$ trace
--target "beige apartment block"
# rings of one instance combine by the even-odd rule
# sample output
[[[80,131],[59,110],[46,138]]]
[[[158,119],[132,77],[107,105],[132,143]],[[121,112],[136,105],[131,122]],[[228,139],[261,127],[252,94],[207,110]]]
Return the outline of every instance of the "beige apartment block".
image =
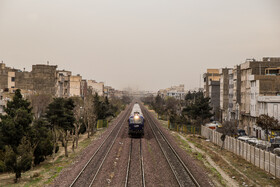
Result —
[[[15,72],[8,72],[8,88],[15,88]]]
[[[204,95],[205,97],[209,97],[209,81],[218,81],[220,80],[220,76],[219,69],[207,69],[207,72],[203,74],[204,84]]]
[[[278,109],[279,111],[280,103],[280,78],[279,74],[275,75],[269,74],[271,75],[251,75],[250,78],[251,85],[250,104],[250,117],[251,115],[250,125],[248,130],[252,129],[252,135],[253,135],[259,138],[264,138],[264,132],[261,133],[261,128],[257,127],[256,120],[258,116],[262,114],[266,114],[275,118],[279,120],[280,119]]]
[[[251,88],[252,84],[254,85],[255,83],[251,83],[253,78],[250,76],[255,75],[260,75],[259,80],[261,80],[260,83],[260,91],[264,94],[269,94],[275,92],[276,87],[270,87],[274,85],[272,84],[268,84],[268,77],[264,76],[268,68],[275,68],[280,67],[280,58],[272,58],[266,57],[261,61],[257,61],[253,59],[249,60],[248,60],[244,63],[240,65],[241,79],[241,100],[240,105],[239,128],[242,128],[246,130],[249,135],[255,134],[253,132],[253,124],[255,124],[255,119],[251,115],[252,112],[250,110],[254,110],[251,105],[253,101],[250,100],[254,100],[254,96],[251,95]],[[254,89],[253,87],[252,90]]]
[[[3,62],[1,63],[0,64],[0,88],[3,92],[4,90],[7,91],[12,92],[14,87],[15,87],[15,72],[20,71],[18,70],[13,68],[7,67],[6,66]]]
[[[169,97],[173,97],[180,100],[186,99],[185,98],[186,93],[184,88],[184,84],[180,84],[179,86],[172,86],[169,88],[164,89],[160,89],[158,92],[158,96],[159,94],[162,98]]]
[[[107,96],[109,98],[114,96],[115,94],[115,89],[110,86],[104,86],[104,96]]]
[[[81,85],[82,77],[80,75],[72,76],[74,75],[70,76],[70,95],[71,97],[76,96],[80,96],[81,90]]]
[[[88,80],[87,84],[89,89],[93,92],[91,93],[96,93],[100,96],[103,96],[104,94],[104,82],[97,82],[94,80]]]
[[[70,95],[70,77],[72,74],[70,71],[60,70],[55,74],[57,74],[57,78],[56,87],[57,87],[55,96],[58,97],[69,97]]]

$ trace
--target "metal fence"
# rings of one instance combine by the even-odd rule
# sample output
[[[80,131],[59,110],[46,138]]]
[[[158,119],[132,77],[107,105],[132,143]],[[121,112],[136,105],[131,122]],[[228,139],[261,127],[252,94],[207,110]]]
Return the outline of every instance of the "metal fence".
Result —
[[[98,120],[97,123],[97,129],[100,128],[108,127],[108,121],[106,120]]]
[[[196,126],[182,124],[172,123],[169,121],[168,122],[168,129],[178,132],[184,133],[187,134],[200,134],[200,127]]]
[[[280,178],[280,157],[276,155],[273,153],[260,149],[245,142],[236,139],[232,137],[226,136],[226,138],[224,144],[224,148],[240,156],[244,159],[258,167],[270,173],[275,176],[275,177]],[[221,136],[222,134],[217,132],[217,131],[210,129],[204,126],[201,126],[201,135],[217,145],[222,146]]]

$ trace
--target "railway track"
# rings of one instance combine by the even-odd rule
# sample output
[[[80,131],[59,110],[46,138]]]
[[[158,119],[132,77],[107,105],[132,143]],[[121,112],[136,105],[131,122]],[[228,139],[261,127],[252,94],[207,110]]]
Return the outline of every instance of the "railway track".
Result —
[[[142,106],[142,110],[144,114],[146,122],[146,126],[148,123],[150,127],[160,147],[160,148],[164,155],[176,179],[179,186],[181,187],[190,186],[194,186],[198,187],[200,186],[199,184],[191,173],[190,171],[181,159],[167,139],[163,133],[157,125],[153,116]]]
[[[133,186],[134,187],[145,187],[145,183],[144,166],[142,151],[142,143],[141,138],[136,138],[138,139],[132,138],[131,137],[131,142],[130,147],[129,156],[127,168],[126,179],[125,183],[125,187]]]
[[[100,145],[98,148],[83,168],[71,184],[70,187],[91,186],[92,186],[100,170],[110,151],[115,142],[115,141],[118,136],[121,129],[122,124],[125,122],[128,117],[130,113],[131,109],[131,104],[128,108],[120,118],[115,126],[109,134]]]

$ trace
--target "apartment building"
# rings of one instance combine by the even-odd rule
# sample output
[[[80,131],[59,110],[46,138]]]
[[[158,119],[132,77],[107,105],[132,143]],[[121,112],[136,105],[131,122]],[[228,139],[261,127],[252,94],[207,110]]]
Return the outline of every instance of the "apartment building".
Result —
[[[93,92],[91,93],[96,93],[100,96],[103,96],[104,94],[104,82],[97,82],[94,80],[88,80],[87,85],[88,85],[88,89],[89,89]]]
[[[184,100],[186,95],[185,88],[184,90],[184,86],[185,85],[181,84],[178,86],[173,86],[169,88],[164,89],[160,89],[158,92],[158,93],[162,98],[169,97],[173,97],[180,100]]]
[[[220,104],[220,81],[217,81],[209,80],[208,87],[209,91],[208,95],[210,99],[210,106],[212,107],[212,111],[214,115],[214,120],[217,121],[221,119]]]
[[[214,115],[214,120],[219,120],[221,119],[220,102],[220,70],[218,69],[207,69],[207,72],[203,74],[204,87],[203,90],[204,97],[209,97],[210,99],[210,106],[213,108],[212,111]]]
[[[88,95],[88,91],[87,80],[83,79],[81,82],[81,87],[80,94],[82,98],[86,97]]]
[[[12,92],[15,87],[15,72],[19,71],[18,69],[10,68],[11,67],[6,67],[6,66],[3,62],[1,63],[0,64],[0,89],[7,91],[8,91]]]
[[[70,97],[81,96],[81,86],[82,76],[78,75],[71,75],[70,78]]]
[[[207,69],[207,72],[203,74],[204,86],[204,95],[205,97],[209,97],[209,90],[210,92],[209,87],[211,82],[214,81],[218,81],[220,80],[220,76],[219,69]]]
[[[232,105],[232,119],[234,116],[234,120],[240,121],[239,120],[239,115],[240,109],[239,109],[241,101],[241,80],[240,65],[236,65],[232,70],[233,76],[233,88]]]
[[[253,101],[256,100],[256,95],[252,96],[251,92],[251,86],[255,85],[254,78],[259,79],[259,80],[268,78],[265,74],[269,69],[270,68],[275,68],[280,67],[280,58],[273,58],[265,57],[261,61],[257,61],[253,59],[246,60],[246,62],[240,65],[241,81],[241,97],[240,108],[239,127],[244,129],[249,135],[255,135],[254,128],[255,121],[256,121],[255,117],[250,114],[254,113],[255,109],[252,105],[252,104],[257,101]],[[268,89],[270,88],[265,88],[270,85],[269,84],[265,84],[263,83],[267,81],[261,81],[259,90],[267,90],[262,92],[263,95],[269,94],[269,90],[273,90],[274,88]],[[257,76],[253,76],[252,78],[252,75],[259,75],[259,77]],[[256,90],[253,86],[252,90]],[[272,75],[275,76],[277,75]],[[257,94],[259,93],[254,93]]]
[[[238,128],[245,130],[248,135],[260,138],[264,138],[264,132],[256,123],[257,117],[262,114],[267,114],[278,119],[280,118],[280,113],[278,112],[280,105],[280,58],[264,57],[262,60],[248,59],[243,63],[232,68],[224,68],[220,69],[219,74],[220,78],[219,83],[220,87],[219,90],[220,94],[219,97],[220,117],[220,121],[237,120],[238,124]],[[219,99],[212,97],[218,95],[213,90],[215,83],[210,81],[209,72],[204,75],[206,81],[208,78],[208,83],[204,82],[204,93],[210,97],[211,101],[211,106],[214,107],[215,100]]]
[[[56,74],[57,74],[57,83],[56,88],[57,86],[57,91],[55,95],[57,97],[69,97],[70,95],[70,76],[73,74],[69,71],[61,70],[58,70]]]
[[[228,121],[229,119],[229,114],[228,116],[229,110],[229,71],[233,69],[225,68],[223,68],[219,70],[220,78],[220,107],[221,121]]]

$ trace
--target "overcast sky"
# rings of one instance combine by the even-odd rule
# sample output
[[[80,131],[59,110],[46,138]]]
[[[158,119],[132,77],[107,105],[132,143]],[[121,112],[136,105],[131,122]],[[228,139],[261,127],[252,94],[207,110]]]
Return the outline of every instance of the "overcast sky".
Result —
[[[44,64],[48,61],[59,68],[69,70],[76,74],[81,74],[83,78],[103,81],[107,84],[119,89],[129,86],[135,88],[154,91],[174,85],[184,84],[187,89],[198,87],[201,74],[208,68],[232,67],[243,62],[248,58],[260,59],[264,56],[280,56],[280,0],[274,0],[126,0],[0,0],[0,59],[10,67],[31,70],[32,64]]]

